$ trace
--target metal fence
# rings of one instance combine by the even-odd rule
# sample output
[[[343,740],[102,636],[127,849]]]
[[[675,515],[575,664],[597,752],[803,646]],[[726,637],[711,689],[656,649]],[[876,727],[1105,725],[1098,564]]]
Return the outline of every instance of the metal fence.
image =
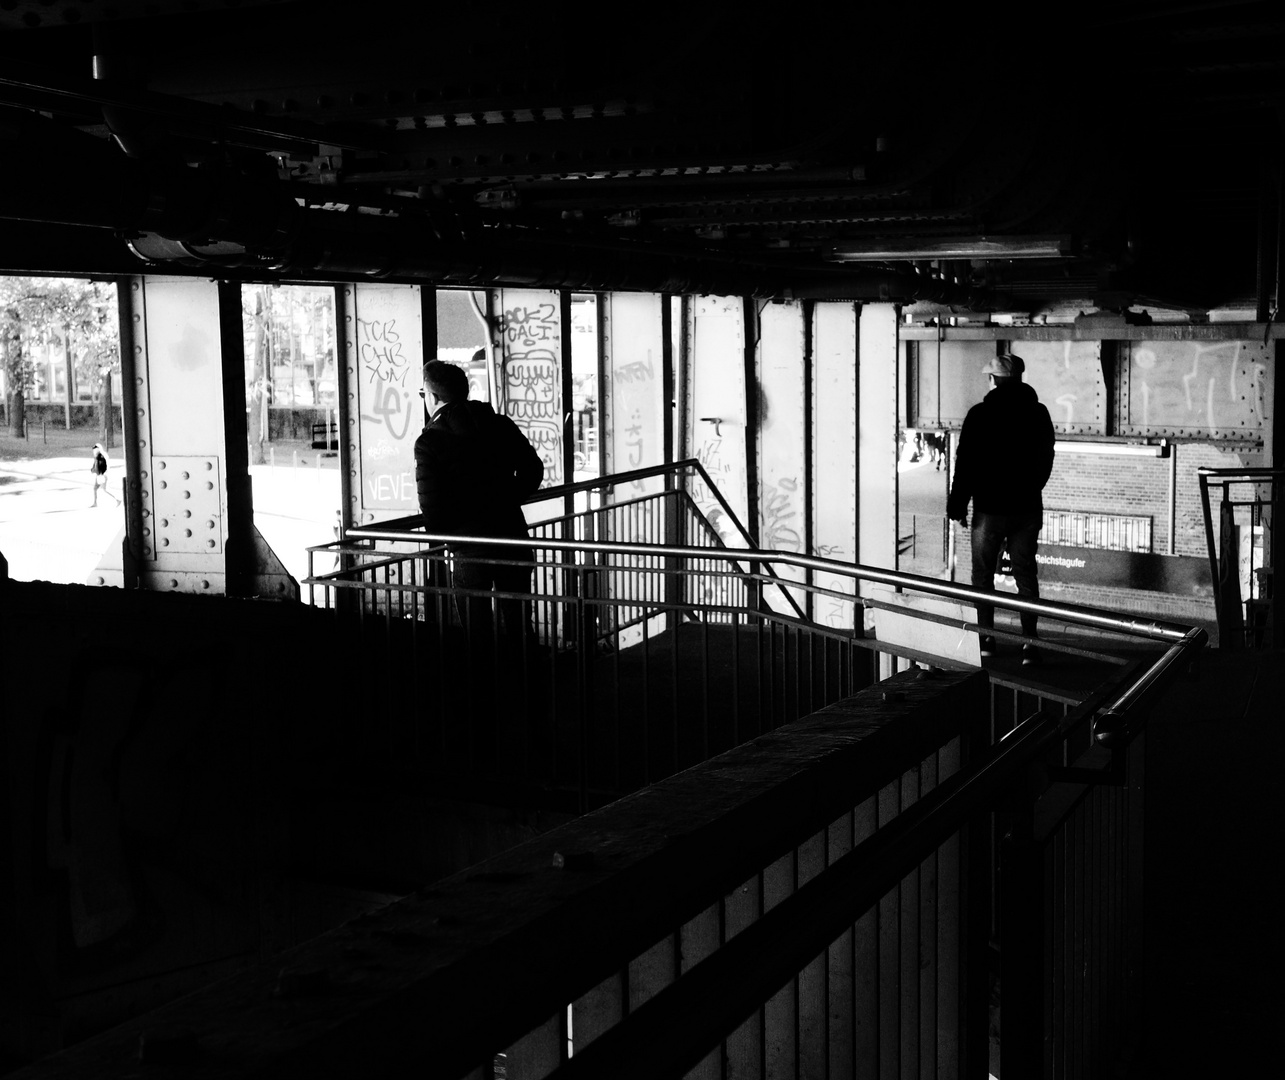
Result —
[[[733,857],[716,843],[653,866],[692,908],[643,949],[654,912],[622,916],[607,937],[559,940],[562,957],[595,952],[597,960],[531,991],[536,996],[441,1053],[485,1075],[866,1075],[865,1070],[961,1077],[999,1060],[1006,1076],[1097,1076],[1106,1072],[1137,1015],[1140,973],[1141,725],[1154,700],[1203,642],[1202,631],[1065,605],[986,593],[986,600],[1085,632],[1067,656],[1105,658],[1108,638],[1124,644],[1092,694],[1063,692],[991,672],[981,715],[942,702],[949,719],[889,762],[896,773],[850,784],[818,824],[812,799],[791,788],[771,826],[795,837],[783,852],[767,841]],[[967,586],[791,554],[722,547],[672,469],[653,491],[611,504],[613,478],[556,493],[571,505],[534,529],[533,590],[520,594],[466,593],[449,588],[447,552],[407,520],[359,530],[312,554],[340,565],[305,582],[325,607],[375,624],[425,684],[425,710],[399,729],[389,753],[447,791],[457,778],[473,790],[482,778],[583,811],[649,785],[655,813],[673,813],[682,783],[701,783],[703,763],[722,753],[710,784],[768,733],[803,740],[826,706],[855,699],[894,703],[927,671],[968,666],[867,636],[856,591],[873,585],[970,605],[982,595]],[[852,627],[819,626],[804,615],[819,594],[853,601]],[[593,815],[609,831],[642,828],[627,799]],[[967,634],[977,630],[965,605],[958,616],[918,616]],[[505,631],[505,603],[518,606],[520,633]],[[606,953],[617,972],[603,980]]]
[[[1213,582],[1220,648],[1280,648],[1285,642],[1281,593],[1274,589],[1274,568],[1280,563],[1278,536],[1274,520],[1278,489],[1285,470],[1260,468],[1232,469],[1201,468],[1198,474],[1211,577]],[[1210,501],[1210,487],[1220,494],[1216,529]]]
[[[1145,516],[1135,516],[1046,509],[1043,514],[1041,536],[1045,543],[1086,548],[1150,553],[1152,549],[1152,518]]]

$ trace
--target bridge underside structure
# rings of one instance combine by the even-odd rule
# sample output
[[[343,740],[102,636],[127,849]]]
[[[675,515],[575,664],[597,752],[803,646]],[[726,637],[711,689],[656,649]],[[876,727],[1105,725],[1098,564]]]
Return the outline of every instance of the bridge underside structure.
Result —
[[[7,803],[14,855],[0,887],[0,912],[35,921],[38,930],[6,941],[7,1054],[21,1062],[298,942],[412,883],[329,872],[324,842],[309,850],[307,906],[280,876],[285,820],[375,781],[336,774],[336,758],[294,757],[315,712],[258,661],[257,641],[335,696],[326,715],[360,759],[388,711],[415,709],[414,671],[392,669],[369,636],[335,637],[254,526],[242,289],[263,283],[332,289],[342,530],[373,528],[415,512],[411,447],[421,425],[420,364],[440,352],[447,320],[463,308],[476,323],[486,395],[528,432],[554,485],[696,459],[713,483],[688,493],[724,543],[967,581],[967,532],[949,527],[930,564],[907,548],[902,441],[924,431],[952,438],[985,387],[979,369],[999,350],[1017,351],[1059,431],[1041,574],[1046,596],[1155,618],[1208,622],[1215,604],[1197,495],[1199,469],[1278,467],[1283,90],[1281,22],[1272,4],[1080,6],[1052,38],[990,20],[911,35],[900,13],[877,11],[777,29],[732,7],[637,19],[625,32],[591,8],[557,4],[493,19],[416,4],[207,3],[173,16],[126,3],[4,4],[0,20],[0,273],[109,279],[118,287],[126,524],[85,588],[11,590],[0,617],[3,654],[26,662],[6,686]],[[556,824],[556,813],[480,799],[454,802],[420,866],[455,869]],[[864,634],[886,592],[852,579],[786,566],[814,623]],[[572,354],[590,308],[598,440],[589,463],[575,455]],[[1141,523],[1146,543],[1085,545],[1074,531]],[[1239,523],[1250,549],[1275,545],[1271,506]],[[261,781],[282,769],[300,805],[281,808]],[[226,713],[275,716],[275,725],[223,724]],[[619,502],[653,493],[641,479],[612,494]],[[390,818],[369,816],[351,827],[374,837]],[[531,510],[534,521],[572,510],[574,500]],[[26,647],[30,626],[51,636],[47,650]],[[194,928],[174,947],[179,910]],[[74,838],[68,822],[101,821]]]

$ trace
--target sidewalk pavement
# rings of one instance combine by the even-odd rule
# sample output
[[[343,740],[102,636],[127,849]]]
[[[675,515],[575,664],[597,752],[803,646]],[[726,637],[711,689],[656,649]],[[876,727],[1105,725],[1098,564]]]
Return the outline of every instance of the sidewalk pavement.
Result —
[[[84,583],[124,528],[124,510],[119,501],[124,472],[117,462],[109,476],[110,494],[99,491],[95,507],[87,456],[71,455],[33,460],[0,460],[0,551],[9,563],[9,576],[17,580],[44,580],[61,583]],[[306,546],[331,542],[340,498],[339,474],[335,467],[316,467],[315,459],[308,465],[251,466],[256,526],[290,573],[301,581],[308,573]]]

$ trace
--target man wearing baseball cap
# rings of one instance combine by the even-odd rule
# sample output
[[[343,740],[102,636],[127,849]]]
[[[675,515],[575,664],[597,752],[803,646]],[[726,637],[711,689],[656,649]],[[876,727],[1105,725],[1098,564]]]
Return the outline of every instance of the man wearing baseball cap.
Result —
[[[1049,414],[1033,389],[1021,380],[1026,365],[1020,356],[1006,353],[996,356],[983,368],[992,389],[967,414],[959,437],[954,476],[946,510],[949,518],[967,526],[968,502],[973,501],[972,545],[972,585],[992,592],[1001,552],[1006,546],[1019,596],[1038,598],[1036,548],[1043,515],[1042,491],[1052,471],[1055,435]],[[1037,616],[1023,611],[1020,616],[1023,635],[1031,640],[1023,644],[1023,665],[1038,664],[1042,658],[1033,639],[1037,638]],[[993,628],[994,610],[991,605],[977,605],[982,657],[995,655],[995,638],[985,631]]]

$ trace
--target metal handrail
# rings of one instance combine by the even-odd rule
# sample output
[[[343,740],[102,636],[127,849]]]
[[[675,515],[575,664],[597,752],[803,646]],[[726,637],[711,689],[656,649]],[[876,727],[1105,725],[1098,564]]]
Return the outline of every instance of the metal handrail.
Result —
[[[1182,666],[1208,642],[1204,629],[1042,599],[1030,599],[908,573],[791,552],[613,541],[532,539],[532,549],[583,553],[570,570],[593,571],[599,556],[629,556],[665,560],[673,573],[707,573],[714,578],[788,567],[809,571],[807,582],[789,581],[792,587],[838,596],[856,605],[878,605],[879,598],[857,596],[859,582],[962,602],[1006,607],[1101,632],[1148,640],[1158,645],[1086,696],[1075,698],[1066,712],[1038,710],[952,777],[876,830],[874,835],[726,941],[664,990],[601,1034],[554,1074],[559,1078],[600,1074],[609,1068],[625,1076],[678,1074],[696,1063],[799,967],[797,961],[824,948],[831,932],[871,906],[945,837],[999,800],[1008,805],[1012,791],[1032,789],[1059,770],[1058,804],[1040,811],[1047,818],[1091,790],[1108,791],[1131,762],[1129,742]],[[369,553],[377,559],[384,551],[379,542],[427,546],[463,540],[483,547],[512,545],[511,538],[443,536],[385,524],[350,530],[351,538],[373,543]],[[865,648],[860,611],[851,627],[827,627],[805,619],[803,625]],[[1008,875],[1012,890],[998,906],[1015,912],[1023,895],[1019,875]],[[680,1022],[695,1006],[705,1014],[698,1031]],[[932,620],[976,631],[974,624],[932,612]],[[773,621],[795,622],[784,613],[737,608]],[[677,604],[648,600],[650,610],[676,610]],[[1012,983],[1018,996],[1029,988],[1018,980]],[[1061,745],[1062,765],[1049,756]],[[1014,710],[1025,707],[1025,698],[1014,697]],[[702,610],[722,611],[721,605],[701,605]],[[818,588],[812,578],[837,588]],[[1012,941],[1027,942],[1016,929]],[[438,588],[420,584],[409,591]]]
[[[978,602],[1054,618],[1061,621],[1148,639],[1176,643],[1184,641],[1193,628],[1179,624],[1141,619],[1068,603],[1026,598],[912,574],[795,553],[752,548],[736,549],[644,544],[621,541],[584,541],[531,538],[528,546],[541,549],[581,551],[610,554],[719,560],[731,563],[783,564],[844,577],[928,593],[973,604]],[[388,542],[444,543],[449,542],[512,547],[513,539],[470,535],[464,536],[393,529],[388,524],[349,529],[349,537]],[[324,545],[308,550],[325,550],[333,545]],[[859,604],[862,598],[853,594],[852,601]],[[782,583],[796,587],[800,583]]]
[[[732,564],[760,564],[766,568],[775,562],[860,581],[866,581],[975,604],[984,603],[1032,613],[1066,623],[1169,644],[1168,648],[1094,715],[1091,727],[1093,739],[1106,749],[1118,749],[1130,741],[1140,726],[1133,719],[1163,688],[1171,671],[1208,643],[1206,630],[1155,620],[1143,620],[1061,602],[1023,598],[911,574],[793,553],[748,549],[705,548],[610,541],[572,541],[531,538],[533,548],[723,561]],[[362,539],[430,543],[451,539],[486,545],[503,545],[512,541],[487,537],[451,537],[385,528],[367,527],[359,531]],[[935,616],[933,620],[967,629],[975,628],[970,622]],[[853,590],[852,603],[863,603]],[[802,624],[814,625],[802,615]]]
[[[698,459],[689,458],[676,462],[646,467],[540,490],[521,501],[523,505],[535,505],[606,487],[617,487],[644,479],[674,474],[686,469],[694,470],[704,482],[723,512],[746,544],[745,549],[728,549],[740,551],[754,551],[752,537]],[[422,536],[439,543],[451,541],[458,542],[511,545],[513,540],[501,541],[494,538],[461,536],[457,534],[428,534],[422,532],[422,514],[413,514],[385,521],[374,526],[353,526],[344,530],[344,538],[387,540],[417,540]],[[806,619],[806,615],[789,590],[799,584],[782,581],[768,562],[764,569],[797,616]],[[551,547],[566,543],[564,550],[595,550],[590,542],[558,542],[544,543],[532,537],[534,547]],[[415,530],[415,536],[391,537],[388,532]],[[564,516],[534,523],[540,525],[568,519]],[[333,545],[321,545],[307,550],[324,550]]]
[[[708,486],[720,507],[747,543],[751,541],[751,536],[697,458],[689,458],[675,462],[647,467],[571,483],[541,489],[522,500],[522,505],[533,505],[608,486],[615,487],[658,476],[668,475],[684,469],[694,469]],[[380,523],[385,527],[411,527],[410,523],[419,523],[421,515],[416,513]],[[356,535],[368,526],[353,526],[345,531],[345,535]]]

